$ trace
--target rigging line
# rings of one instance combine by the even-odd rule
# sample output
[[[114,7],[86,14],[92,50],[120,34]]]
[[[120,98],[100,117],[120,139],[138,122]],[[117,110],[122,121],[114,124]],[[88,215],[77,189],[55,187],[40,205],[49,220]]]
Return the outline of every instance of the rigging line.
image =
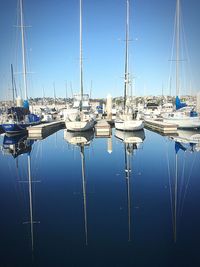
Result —
[[[26,55],[27,69],[28,70],[30,71],[27,71],[27,74],[31,74],[33,72],[31,71],[32,69],[31,56],[29,55],[31,55],[29,51],[30,51],[30,48],[28,49],[26,44],[25,50]],[[29,79],[27,79],[28,87],[29,88],[33,88],[34,86],[34,82],[33,77],[32,75],[28,75]],[[25,43],[28,44],[31,44],[30,38],[26,32],[25,32],[24,36],[25,40]],[[29,90],[29,95],[31,91],[35,91],[33,90]]]
[[[11,45],[10,58],[10,62],[15,63],[16,58],[15,57],[15,52],[16,52],[15,50],[17,46],[17,32],[16,30],[12,32],[12,41]],[[16,22],[17,20],[17,12],[15,12],[15,17],[13,26]],[[14,26],[13,27],[14,29]]]
[[[174,28],[173,33],[172,44],[171,51],[170,66],[170,70],[169,70],[170,72],[168,82],[169,90],[171,85],[172,70],[173,59],[174,53],[175,47],[174,49],[175,45],[175,41],[176,29],[176,15],[175,13],[174,20]]]
[[[13,51],[14,51],[14,63],[17,65],[15,66],[19,65],[17,63],[17,53],[18,55],[17,51],[19,51],[19,33],[18,29],[19,21],[19,0],[17,3],[16,21],[17,25],[15,33],[15,43]]]
[[[185,30],[184,23],[182,23],[183,25],[183,39],[186,52],[186,56],[188,64],[188,70],[192,84],[194,84],[194,79],[191,69],[191,59],[189,54],[188,43],[187,43]]]

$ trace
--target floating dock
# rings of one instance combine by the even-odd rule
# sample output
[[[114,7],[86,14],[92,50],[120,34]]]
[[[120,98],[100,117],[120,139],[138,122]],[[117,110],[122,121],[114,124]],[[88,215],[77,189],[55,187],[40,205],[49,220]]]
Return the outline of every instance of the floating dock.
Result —
[[[151,129],[160,133],[167,134],[174,134],[178,131],[177,130],[178,125],[164,122],[160,120],[145,120],[144,123],[145,127]]]
[[[31,139],[42,139],[57,131],[62,128],[65,124],[64,121],[56,121],[48,123],[40,124],[33,126],[27,128],[28,132],[28,138]]]
[[[110,137],[112,133],[110,124],[106,121],[108,120],[102,120],[102,119],[98,121],[97,122],[95,125],[95,137]]]

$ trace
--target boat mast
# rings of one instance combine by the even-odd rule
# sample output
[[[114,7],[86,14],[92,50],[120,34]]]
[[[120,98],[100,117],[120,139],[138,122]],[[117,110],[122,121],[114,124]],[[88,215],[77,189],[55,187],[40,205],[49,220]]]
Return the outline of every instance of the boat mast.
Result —
[[[82,50],[82,0],[80,0],[80,92],[81,96],[80,107],[80,111],[82,111],[82,107],[83,95],[83,65]]]
[[[126,18],[126,37],[125,42],[126,40],[125,57],[125,69],[124,86],[124,110],[126,109],[127,95],[129,81],[128,64],[128,59],[129,49],[128,45],[129,39],[129,0],[127,0]]]
[[[20,0],[20,20],[21,24],[20,22],[21,33],[22,49],[22,59],[23,71],[23,75],[24,91],[24,95],[26,101],[27,99],[27,77],[26,79],[27,73],[26,62],[25,47],[24,34],[24,30],[25,26],[24,25],[23,8],[23,0]]]
[[[13,66],[11,63],[11,72],[12,86],[12,90],[13,102],[13,106],[15,103],[15,99],[14,92],[15,94],[14,90],[15,92],[14,78],[13,70]]]
[[[180,40],[180,0],[177,0],[176,15],[176,96],[180,97],[180,90],[179,86],[180,88],[179,77],[179,56]]]

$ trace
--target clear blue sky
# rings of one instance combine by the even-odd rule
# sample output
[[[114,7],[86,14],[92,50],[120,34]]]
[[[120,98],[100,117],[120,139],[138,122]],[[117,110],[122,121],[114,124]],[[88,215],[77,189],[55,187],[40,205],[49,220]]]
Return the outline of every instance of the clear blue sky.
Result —
[[[32,27],[26,29],[26,46],[28,54],[28,70],[34,73],[29,75],[29,82],[28,95],[33,97],[42,96],[44,87],[45,96],[53,96],[53,85],[55,81],[56,95],[64,98],[67,81],[68,95],[71,96],[71,85],[74,93],[79,91],[79,0],[24,0],[25,24]],[[126,4],[126,0],[83,0],[83,46],[84,68],[84,92],[89,93],[92,80],[92,97],[106,97],[108,93],[115,97],[123,94],[124,56],[124,49]],[[176,0],[130,0],[130,36],[133,41],[130,44],[130,70],[134,78],[134,94],[139,95],[161,95],[163,86],[165,95],[169,93],[168,80],[173,32]],[[15,63],[20,62],[19,44],[20,39],[19,30],[13,26],[17,24],[17,0],[0,0],[0,81],[1,99],[12,93],[7,89],[11,87],[10,64],[13,63],[16,72],[22,72],[20,65]],[[200,0],[181,0],[182,13],[190,58],[190,65],[193,76],[193,82],[192,87],[194,91],[200,91],[200,55],[199,51],[200,43],[200,19],[199,15],[200,5]],[[19,82],[21,75],[16,73],[17,86],[22,88],[22,82]],[[174,88],[171,93],[175,93]]]

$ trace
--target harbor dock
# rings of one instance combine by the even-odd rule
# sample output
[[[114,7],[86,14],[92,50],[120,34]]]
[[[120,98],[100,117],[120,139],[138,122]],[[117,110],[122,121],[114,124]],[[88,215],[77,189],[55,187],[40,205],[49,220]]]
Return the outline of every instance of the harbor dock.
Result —
[[[149,119],[144,121],[145,128],[148,128],[154,131],[156,131],[160,133],[167,134],[174,134],[178,131],[177,130],[178,125],[164,122],[160,120],[149,120]]]
[[[53,121],[55,122],[41,124],[33,126],[27,128],[28,132],[28,138],[31,139],[42,139],[51,134],[52,134],[60,129],[62,129],[65,125],[64,121]],[[167,123],[160,120],[151,120],[149,119],[144,121],[145,128],[164,134],[176,134],[177,132],[177,125],[175,124]],[[99,138],[110,137],[112,133],[111,125],[110,122],[105,119],[101,119],[99,120],[98,120],[94,127],[95,131],[95,137]]]
[[[101,119],[100,121],[99,119],[95,125],[95,137],[110,137],[111,135],[111,127],[109,123],[108,124],[107,120]]]
[[[55,132],[60,129],[65,125],[64,121],[53,121],[55,122],[40,124],[33,126],[27,128],[28,132],[28,138],[31,139],[43,139],[44,137],[49,135]]]

